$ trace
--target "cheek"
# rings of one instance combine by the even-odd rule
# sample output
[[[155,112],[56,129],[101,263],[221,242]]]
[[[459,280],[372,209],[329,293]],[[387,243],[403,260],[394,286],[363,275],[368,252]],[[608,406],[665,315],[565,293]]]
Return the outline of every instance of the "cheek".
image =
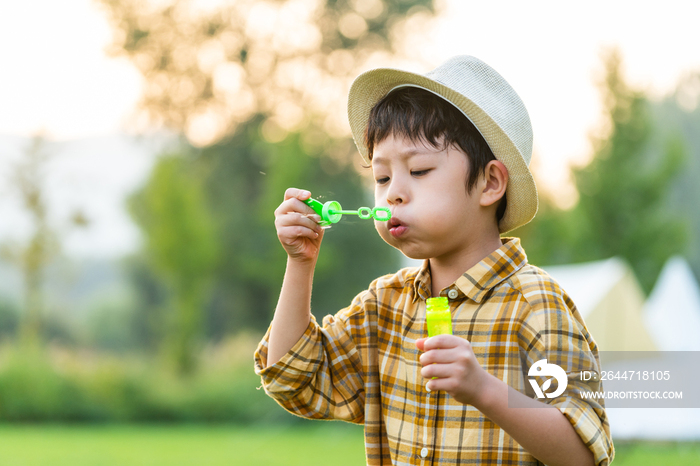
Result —
[[[422,206],[422,220],[436,232],[453,229],[455,225],[465,221],[465,215],[468,215],[469,208],[469,201],[464,186],[460,183],[455,183],[456,179],[449,182],[445,182],[432,198],[426,199]]]
[[[390,243],[390,239],[392,238],[388,230],[387,226],[387,222],[384,222],[374,221],[374,225],[376,230],[379,234],[380,236],[385,242]]]
[[[387,207],[386,196],[381,186],[375,184],[374,191],[374,197],[375,207]]]

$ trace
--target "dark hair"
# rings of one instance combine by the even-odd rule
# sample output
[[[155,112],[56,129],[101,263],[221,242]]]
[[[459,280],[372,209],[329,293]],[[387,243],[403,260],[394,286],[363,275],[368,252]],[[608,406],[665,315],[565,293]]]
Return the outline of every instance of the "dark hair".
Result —
[[[485,173],[486,164],[496,159],[491,149],[471,121],[456,107],[444,99],[424,89],[413,87],[404,87],[392,91],[382,98],[371,110],[365,135],[365,141],[369,160],[372,160],[374,147],[391,135],[404,137],[415,143],[420,142],[427,143],[436,148],[443,149],[454,145],[466,153],[469,167],[466,185],[468,192],[472,190],[481,175]],[[497,220],[501,220],[507,204],[505,193],[497,208]]]

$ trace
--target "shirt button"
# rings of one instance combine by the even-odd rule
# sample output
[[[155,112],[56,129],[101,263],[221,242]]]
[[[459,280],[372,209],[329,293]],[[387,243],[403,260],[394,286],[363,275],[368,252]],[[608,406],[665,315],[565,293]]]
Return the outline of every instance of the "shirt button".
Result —
[[[450,299],[456,299],[458,296],[458,291],[455,289],[450,289],[447,294]]]
[[[422,458],[423,458],[427,457],[428,453],[428,449],[425,447],[423,449],[422,447],[420,454]]]

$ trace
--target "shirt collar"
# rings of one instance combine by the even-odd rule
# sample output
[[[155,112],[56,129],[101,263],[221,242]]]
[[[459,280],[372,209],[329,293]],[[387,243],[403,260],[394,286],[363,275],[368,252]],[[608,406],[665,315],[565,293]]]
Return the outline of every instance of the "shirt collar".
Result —
[[[527,264],[527,257],[520,244],[519,238],[501,238],[502,246],[490,254],[467,271],[455,281],[454,286],[465,296],[479,303],[488,292]],[[426,260],[416,273],[414,281],[414,300],[420,299],[424,300],[431,296],[431,279],[428,260]]]
[[[429,264],[429,260],[425,260],[415,275],[413,286],[414,288],[413,301],[420,300],[424,301],[431,296],[431,278]]]

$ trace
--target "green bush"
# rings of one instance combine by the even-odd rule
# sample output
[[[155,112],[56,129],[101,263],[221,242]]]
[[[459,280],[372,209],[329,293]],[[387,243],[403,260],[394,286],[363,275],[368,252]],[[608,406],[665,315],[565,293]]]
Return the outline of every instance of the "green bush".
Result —
[[[83,391],[70,379],[62,376],[53,370],[44,358],[34,352],[15,354],[11,356],[9,362],[0,373],[0,419],[10,421],[70,421],[90,419],[92,408]]]
[[[236,352],[219,355],[218,360],[203,365],[201,370],[189,377],[180,377],[160,367],[155,361],[123,356],[118,357],[91,353],[81,354],[64,350],[57,355],[39,351],[5,350],[3,361],[0,365],[0,422],[138,422],[247,423],[267,422],[282,423],[293,422],[294,417],[286,413],[266,396],[252,367],[252,351],[248,344]]]

